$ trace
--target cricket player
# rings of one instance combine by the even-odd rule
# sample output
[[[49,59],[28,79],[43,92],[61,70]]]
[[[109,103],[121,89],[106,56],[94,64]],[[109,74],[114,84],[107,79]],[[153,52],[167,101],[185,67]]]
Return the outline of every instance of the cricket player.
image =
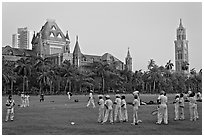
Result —
[[[198,101],[202,101],[202,96],[200,92],[198,92],[197,95],[197,99]]]
[[[139,91],[134,91],[133,94],[133,96],[137,95],[139,103],[139,107],[141,104],[141,103]],[[143,120],[138,120],[137,123],[141,123],[142,121]]]
[[[95,107],[95,106],[93,94],[93,90],[90,90],[88,103],[87,104],[87,108],[90,104],[91,102],[93,106],[94,109]]]
[[[138,125],[138,110],[140,105],[139,104],[138,95],[135,94],[134,97],[133,104],[132,102],[133,108],[133,123],[130,124],[134,125]]]
[[[184,100],[184,94],[182,93],[180,94],[179,103],[179,108],[180,116],[180,120],[184,120],[185,119],[184,110],[185,105]]]
[[[155,123],[160,125],[163,119],[164,119],[164,124],[168,124],[168,115],[167,104],[167,100],[168,100],[165,92],[163,91],[161,91],[160,96],[158,98],[159,102],[160,100],[158,111],[158,121]]]
[[[192,120],[196,121],[197,117],[196,110],[196,103],[195,94],[193,91],[189,96],[189,105],[190,117],[190,121],[194,121]]]
[[[21,107],[25,107],[25,93],[23,91],[21,94],[21,103],[22,101]]]
[[[14,119],[14,107],[15,103],[13,99],[12,100],[12,95],[10,95],[9,94],[8,99],[6,102],[7,112],[5,121],[7,122],[9,120],[9,116],[10,116],[10,120],[13,121]]]
[[[71,99],[70,92],[68,90],[67,95],[68,99],[70,100]]]
[[[197,103],[198,97],[196,93],[194,96],[196,102],[195,105],[195,116],[197,120],[199,118],[197,108]]]
[[[127,122],[128,120],[127,106],[125,98],[125,95],[122,95],[121,98],[121,115],[123,122]]]
[[[179,98],[180,98],[179,94],[176,94],[175,99],[173,103],[174,104],[175,116],[174,120],[179,120]]]
[[[105,112],[105,116],[102,123],[100,124],[104,124],[108,119],[109,116],[110,124],[113,124],[113,103],[110,99],[110,96],[108,95],[106,95],[105,98],[106,99],[104,104],[106,108]]]
[[[123,121],[122,120],[121,113],[121,99],[119,94],[114,95],[116,96],[116,98],[114,102],[115,106],[114,117],[114,122],[117,122],[117,116],[119,119],[118,123],[119,122]]]
[[[139,103],[139,107],[140,105],[140,98],[139,91],[134,91],[133,94],[133,96],[137,95],[138,97]]]
[[[25,107],[29,107],[29,103],[30,97],[28,93],[26,93],[25,96]]]
[[[98,123],[99,123],[103,122],[104,116],[104,104],[103,95],[99,95],[98,98],[99,96],[98,106],[99,104],[99,110]]]

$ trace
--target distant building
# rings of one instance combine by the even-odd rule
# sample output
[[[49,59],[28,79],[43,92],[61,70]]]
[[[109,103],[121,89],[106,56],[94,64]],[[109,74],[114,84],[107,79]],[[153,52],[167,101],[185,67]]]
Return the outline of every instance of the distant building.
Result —
[[[13,35],[13,42],[12,46],[16,48],[12,48],[7,45],[3,50],[3,55],[4,59],[9,59],[14,61],[18,58],[25,57],[39,56],[43,58],[50,58],[52,62],[56,64],[61,65],[62,62],[66,60],[68,61],[76,67],[81,68],[85,65],[92,63],[95,61],[99,61],[104,62],[115,65],[116,69],[120,70],[124,70],[126,68],[131,71],[132,71],[132,58],[130,57],[129,48],[126,60],[126,64],[125,64],[121,61],[112,55],[108,53],[103,54],[102,56],[94,55],[83,54],[80,49],[79,40],[78,36],[76,36],[76,41],[73,53],[70,53],[70,41],[68,33],[68,31],[67,31],[65,36],[64,33],[63,33],[56,23],[55,20],[48,19],[39,32],[35,34],[35,32],[33,33],[33,37],[31,42],[32,44],[32,49],[31,51],[25,50],[21,50],[25,48],[26,42],[25,41],[21,41],[21,39],[26,37],[26,34],[27,28],[19,28],[18,31],[18,35]],[[18,47],[16,46],[14,45],[18,45]],[[22,47],[19,49],[17,48]],[[20,41],[17,40],[20,39]],[[14,41],[16,40],[17,42]]]
[[[31,42],[33,35],[33,31],[28,30],[28,28],[26,27],[24,28],[18,28],[17,33],[18,34],[13,34],[12,37],[12,47],[15,48],[25,49],[32,50],[32,46]]]
[[[18,48],[19,44],[19,36],[18,35],[20,34],[13,34],[12,37],[12,47],[14,48]]]
[[[175,63],[176,71],[179,72],[183,72],[182,67],[183,62],[185,62],[189,63],[188,45],[188,40],[186,38],[186,30],[183,26],[182,24],[182,20],[180,18],[180,23],[178,28],[177,29],[177,39],[174,41],[175,45]],[[189,69],[186,71],[189,72]]]

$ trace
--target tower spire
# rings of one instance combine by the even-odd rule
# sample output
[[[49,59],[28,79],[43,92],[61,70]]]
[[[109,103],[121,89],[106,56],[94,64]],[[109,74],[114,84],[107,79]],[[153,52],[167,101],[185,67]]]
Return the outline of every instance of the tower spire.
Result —
[[[183,27],[182,23],[182,19],[180,17],[180,22],[179,27]]]
[[[127,58],[130,58],[130,55],[129,48],[128,46]]]

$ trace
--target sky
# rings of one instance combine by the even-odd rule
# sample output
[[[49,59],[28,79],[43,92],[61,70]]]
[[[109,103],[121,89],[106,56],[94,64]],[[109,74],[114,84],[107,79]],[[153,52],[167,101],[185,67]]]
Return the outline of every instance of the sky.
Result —
[[[17,28],[24,27],[28,27],[28,29],[37,32],[39,32],[41,28],[45,23],[47,19],[54,19],[64,34],[65,34],[68,29],[71,41],[70,48],[73,53],[76,37],[78,34],[80,47],[83,54],[102,55],[107,52],[124,62],[127,55],[128,47],[129,47],[131,56],[133,61],[133,71],[141,69],[144,71],[147,70],[147,66],[150,59],[154,59],[158,66],[165,65],[170,59],[175,65],[175,49],[174,40],[176,40],[176,29],[178,29],[180,17],[182,20],[183,25],[186,29],[187,33],[187,39],[189,42],[189,59],[190,69],[195,68],[198,72],[202,67],[202,2],[191,3],[193,2],[167,2],[163,3],[157,2],[152,3],[148,2],[143,3],[135,2],[99,2],[95,3],[91,2],[53,2],[55,3],[47,2],[7,2],[2,2],[2,46],[11,45],[12,41],[12,34],[17,33]]]

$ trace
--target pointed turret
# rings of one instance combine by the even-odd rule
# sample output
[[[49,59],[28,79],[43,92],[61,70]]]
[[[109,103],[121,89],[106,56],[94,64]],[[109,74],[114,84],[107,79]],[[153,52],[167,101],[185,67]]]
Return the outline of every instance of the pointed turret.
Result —
[[[81,54],[82,56],[81,51],[79,46],[78,37],[77,35],[76,37],[76,42],[75,47],[73,53],[73,62],[74,66],[79,67],[81,66]]]
[[[36,37],[35,34],[35,30],[33,36],[31,43],[32,44],[34,44],[34,41]]]
[[[127,57],[125,59],[126,63],[126,67],[128,71],[132,71],[132,57],[130,56],[129,47],[128,48]]]
[[[73,54],[77,54],[81,53],[78,40],[78,36],[76,36],[76,42],[75,47],[73,53]]]
[[[66,37],[65,35],[66,40],[70,41],[68,33],[68,30],[66,33]]]
[[[127,58],[131,58],[129,50],[129,48],[128,46],[128,51],[126,59]]]
[[[184,28],[182,23],[182,19],[180,17],[180,21],[179,28]]]

